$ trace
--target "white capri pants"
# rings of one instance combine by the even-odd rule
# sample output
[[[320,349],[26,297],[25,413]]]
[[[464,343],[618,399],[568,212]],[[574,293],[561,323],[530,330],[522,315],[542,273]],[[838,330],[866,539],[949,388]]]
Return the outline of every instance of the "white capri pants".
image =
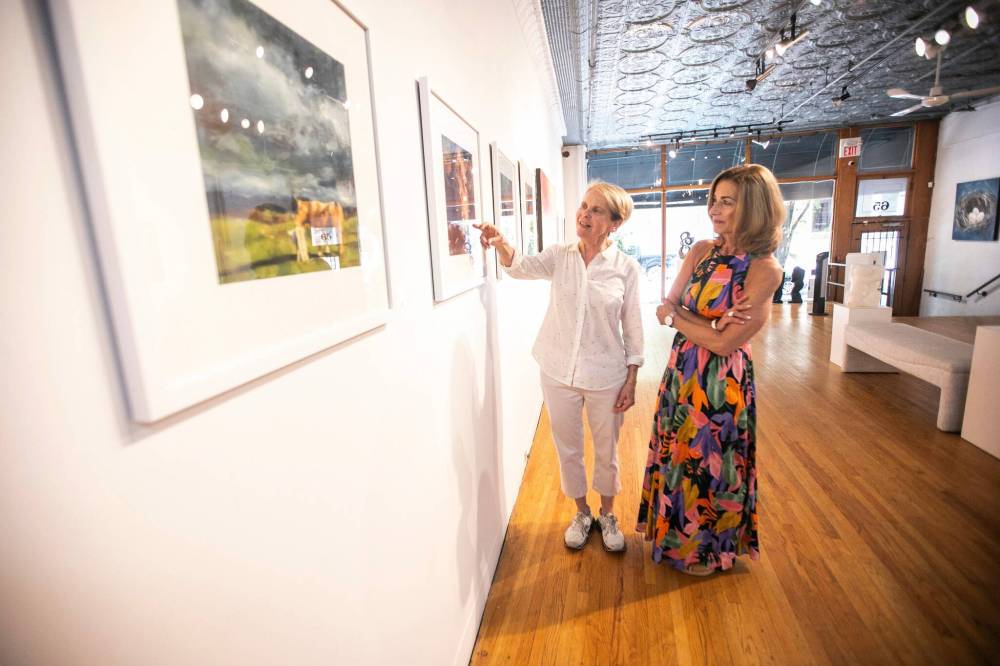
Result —
[[[599,390],[590,390],[569,386],[541,373],[541,382],[544,400],[549,413],[552,431],[560,462],[561,488],[566,496],[573,499],[584,497],[587,493],[587,482],[584,461],[584,432],[582,414],[584,404],[594,443],[595,463],[592,488],[602,496],[616,496],[621,490],[617,451],[620,429],[624,419],[624,414],[612,411],[622,386]]]

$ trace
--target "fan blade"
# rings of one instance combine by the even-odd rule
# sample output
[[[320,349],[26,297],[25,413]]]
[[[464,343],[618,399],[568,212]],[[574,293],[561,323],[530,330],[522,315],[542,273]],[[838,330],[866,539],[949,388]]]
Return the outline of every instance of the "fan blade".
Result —
[[[912,112],[923,108],[923,104],[918,104],[896,112],[889,115],[893,117],[898,117],[906,115]]]
[[[1000,86],[995,86],[993,87],[970,91],[966,91],[950,94],[951,99],[957,99],[990,95],[1000,93]]]
[[[921,99],[921,96],[912,94],[905,90],[901,88],[891,88],[886,91],[887,96],[897,99]]]

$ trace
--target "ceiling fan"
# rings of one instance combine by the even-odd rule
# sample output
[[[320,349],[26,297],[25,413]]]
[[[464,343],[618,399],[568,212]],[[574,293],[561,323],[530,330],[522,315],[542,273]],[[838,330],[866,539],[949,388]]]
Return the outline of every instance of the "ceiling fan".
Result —
[[[1000,86],[989,87],[976,90],[957,92],[949,95],[944,93],[939,80],[940,74],[942,49],[937,55],[934,83],[930,90],[928,95],[915,95],[901,88],[890,88],[887,92],[888,96],[897,99],[909,99],[920,100],[919,103],[891,114],[892,117],[903,116],[922,108],[934,108],[945,104],[949,101],[1000,93]]]

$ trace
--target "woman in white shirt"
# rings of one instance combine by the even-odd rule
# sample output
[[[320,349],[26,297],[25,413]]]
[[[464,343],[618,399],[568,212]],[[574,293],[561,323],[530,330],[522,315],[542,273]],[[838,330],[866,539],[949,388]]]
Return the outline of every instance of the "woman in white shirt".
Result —
[[[585,403],[595,448],[594,490],[602,496],[598,522],[606,550],[623,551],[626,544],[613,511],[614,499],[621,489],[616,448],[624,414],[634,403],[637,370],[643,363],[643,335],[638,296],[639,265],[635,260],[619,251],[608,237],[632,215],[632,199],[622,188],[606,183],[590,184],[575,216],[578,242],[551,246],[535,256],[525,256],[514,249],[492,224],[479,225],[483,247],[495,247],[501,264],[512,277],[526,279],[549,279],[552,283],[549,306],[532,352],[540,367],[543,392],[560,461],[562,491],[576,502],[577,513],[563,537],[568,548],[581,549],[585,544],[594,521],[586,499],[587,482],[584,464],[582,411]]]

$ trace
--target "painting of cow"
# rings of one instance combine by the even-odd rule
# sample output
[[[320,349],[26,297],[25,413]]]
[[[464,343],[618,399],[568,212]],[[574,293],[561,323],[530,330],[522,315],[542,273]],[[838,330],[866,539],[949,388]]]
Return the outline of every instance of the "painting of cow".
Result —
[[[348,269],[360,266],[361,258],[345,66],[247,0],[178,0],[190,91],[190,105],[194,117],[220,284],[310,272]]]

